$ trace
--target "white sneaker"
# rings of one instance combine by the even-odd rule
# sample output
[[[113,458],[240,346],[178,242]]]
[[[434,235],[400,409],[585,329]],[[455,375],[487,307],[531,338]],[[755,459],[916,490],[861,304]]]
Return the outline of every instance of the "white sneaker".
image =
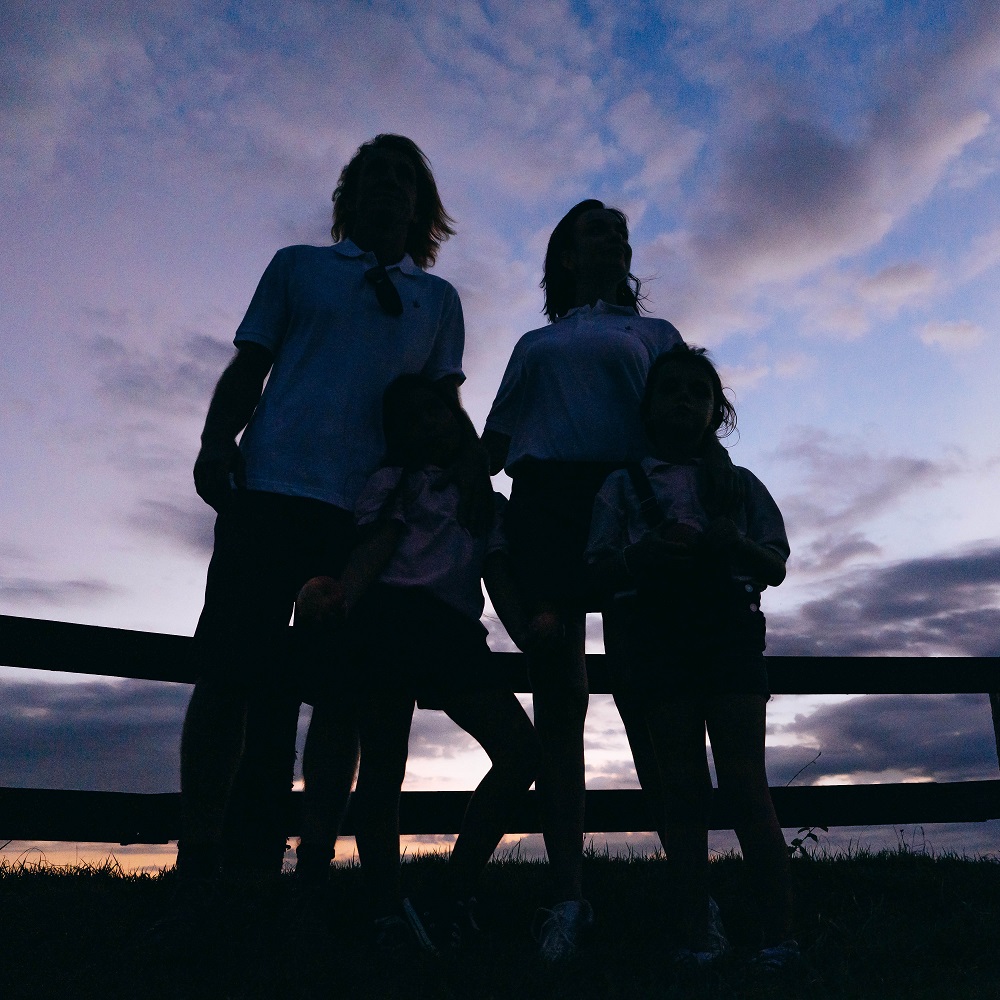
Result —
[[[709,896],[708,921],[705,950],[693,950],[686,948],[679,948],[673,954],[673,960],[676,965],[696,969],[708,968],[726,956],[732,949],[725,933],[717,903]]]
[[[536,913],[533,931],[539,946],[539,955],[544,961],[551,962],[563,961],[573,956],[576,951],[580,933],[593,924],[593,909],[587,900],[571,900],[556,904],[550,909],[541,908]]]
[[[717,959],[723,957],[730,952],[731,948],[722,921],[718,905],[713,898],[709,897],[708,938],[708,947],[707,951]]]
[[[752,967],[756,970],[767,973],[772,973],[795,968],[801,961],[801,952],[798,942],[793,939],[789,939],[776,945],[762,949],[757,954],[751,961]]]
[[[395,957],[408,952],[421,952],[428,955],[437,956],[439,952],[427,932],[419,915],[408,899],[403,899],[399,913],[380,917],[375,920],[375,943],[378,950],[386,957]]]

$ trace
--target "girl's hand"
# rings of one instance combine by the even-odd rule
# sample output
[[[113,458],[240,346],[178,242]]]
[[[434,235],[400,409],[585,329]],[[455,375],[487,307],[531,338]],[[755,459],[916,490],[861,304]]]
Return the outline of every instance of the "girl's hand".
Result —
[[[676,566],[679,560],[689,560],[693,554],[693,547],[688,541],[670,540],[664,537],[661,530],[647,532],[638,542],[626,547],[623,551],[626,568],[635,578],[640,579],[663,570],[666,566]]]
[[[704,544],[709,551],[718,554],[730,554],[742,544],[743,538],[738,528],[731,518],[724,516],[713,518],[703,535]]]

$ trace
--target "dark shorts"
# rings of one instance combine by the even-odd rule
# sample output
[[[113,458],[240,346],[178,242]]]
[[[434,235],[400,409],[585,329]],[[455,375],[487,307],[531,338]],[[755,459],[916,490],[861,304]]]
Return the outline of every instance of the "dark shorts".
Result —
[[[588,540],[595,497],[607,476],[620,467],[620,463],[590,462],[559,462],[523,460],[513,468],[511,497],[505,513],[504,525],[508,541],[512,570],[530,608],[557,606],[576,611],[598,610],[600,601],[587,589],[584,553]]]
[[[469,618],[425,590],[378,584],[365,594],[351,615],[347,630],[356,678],[350,687],[361,697],[377,696],[381,690],[407,691],[424,708],[441,708],[449,696],[505,688],[504,681],[493,661],[486,639],[488,632],[480,621]]]
[[[232,507],[216,518],[215,547],[208,571],[205,603],[195,634],[199,676],[221,678],[253,687],[293,684],[300,666],[291,644],[288,627],[295,598],[302,585],[314,575],[339,575],[354,544],[355,528],[352,513],[319,500],[246,490],[236,492]]]
[[[621,601],[606,609],[603,616],[605,645],[610,664],[613,690],[646,700],[668,697],[696,697],[727,694],[752,694],[770,697],[764,649],[764,620],[758,609],[747,623],[719,614],[714,623],[667,614],[657,615],[647,603]]]

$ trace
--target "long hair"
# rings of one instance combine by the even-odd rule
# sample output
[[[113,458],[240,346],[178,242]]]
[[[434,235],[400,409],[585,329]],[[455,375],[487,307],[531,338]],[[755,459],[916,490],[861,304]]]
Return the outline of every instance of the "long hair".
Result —
[[[405,249],[418,266],[425,269],[433,266],[442,243],[455,233],[452,219],[444,209],[429,163],[425,155],[413,141],[403,136],[383,133],[361,145],[342,171],[332,196],[333,206],[333,221],[331,233],[335,240],[350,238],[355,229],[356,222],[354,205],[363,162],[367,155],[377,149],[391,149],[404,153],[412,162],[416,178],[417,190],[416,217],[410,226]]]
[[[708,429],[716,439],[727,437],[735,431],[737,426],[737,414],[733,404],[726,395],[718,372],[706,349],[681,342],[656,357],[648,373],[643,397],[640,404],[640,417],[649,435],[649,415],[653,393],[659,375],[663,368],[672,364],[685,364],[705,372],[711,383],[713,392],[713,415]]]
[[[551,322],[567,314],[574,305],[575,280],[573,272],[564,265],[562,258],[565,252],[573,249],[576,221],[581,215],[590,210],[608,208],[600,200],[587,199],[574,206],[558,223],[550,236],[545,257],[543,276],[540,286],[544,293],[544,312]],[[641,280],[630,273],[618,284],[615,304],[632,308],[638,313],[642,310]],[[619,209],[607,209],[619,217],[627,229],[627,217]]]
[[[648,373],[645,390],[640,406],[640,415],[648,436],[652,439],[649,415],[653,391],[662,370],[669,365],[679,364],[688,365],[701,371],[709,377],[713,393],[713,413],[708,433],[701,446],[702,466],[698,491],[706,511],[712,516],[725,515],[734,516],[744,499],[744,483],[720,439],[729,436],[737,429],[737,417],[735,407],[725,394],[721,379],[706,349],[680,342],[656,358]]]

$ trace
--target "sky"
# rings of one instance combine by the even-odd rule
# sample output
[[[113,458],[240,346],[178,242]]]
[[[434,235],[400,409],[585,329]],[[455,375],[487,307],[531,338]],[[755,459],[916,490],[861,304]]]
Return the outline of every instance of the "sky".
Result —
[[[193,492],[191,470],[208,401],[261,272],[280,246],[329,243],[330,196],[340,169],[360,143],[383,131],[408,134],[426,151],[458,234],[445,245],[434,270],[460,291],[467,325],[465,404],[480,429],[518,336],[542,325],[541,264],[550,229],[576,201],[593,196],[626,211],[648,307],[716,357],[740,415],[730,454],[766,483],[785,514],[792,550],[787,582],[764,595],[771,654],[993,656],[1000,652],[1000,448],[990,422],[1000,384],[1000,9],[979,1],[769,0],[588,3],[439,2],[55,3],[9,4],[0,33],[0,190],[3,194],[0,405],[0,614],[191,635],[200,609],[214,516]],[[186,687],[0,668],[0,785],[172,792]],[[768,713],[771,784],[996,778],[997,760],[986,696],[774,697]],[[418,714],[406,787],[471,788],[485,769],[484,757],[437,713]],[[831,831],[823,845],[922,843],[933,849],[994,853],[1000,824]],[[594,697],[587,730],[590,787],[635,787],[626,741],[609,698]],[[4,857],[87,859],[112,847],[12,843]],[[172,848],[114,849],[126,865],[170,864]],[[644,849],[648,835],[616,839]],[[595,618],[589,648],[602,648]]]

